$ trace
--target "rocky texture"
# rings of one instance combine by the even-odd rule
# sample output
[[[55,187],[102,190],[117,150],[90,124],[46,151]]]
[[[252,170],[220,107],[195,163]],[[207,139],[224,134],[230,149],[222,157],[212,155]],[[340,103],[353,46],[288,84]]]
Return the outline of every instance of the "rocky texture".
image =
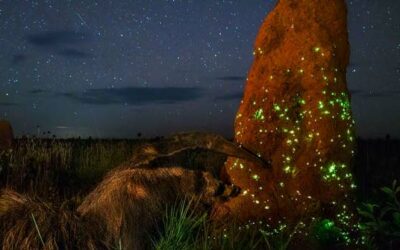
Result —
[[[242,197],[231,200],[227,205],[233,214],[243,220],[254,219],[266,219],[272,222],[287,221],[297,221],[304,217],[319,215],[338,218],[345,224],[349,213],[346,204],[347,195],[353,186],[350,168],[353,151],[353,123],[346,81],[346,70],[349,60],[349,51],[346,4],[344,0],[280,0],[274,10],[267,16],[257,36],[254,51],[254,62],[249,72],[244,94],[235,122],[235,140],[263,158],[272,161],[272,171],[243,160],[228,158],[222,174],[223,178],[244,189]]]
[[[9,148],[11,148],[13,143],[14,138],[13,135],[13,131],[11,126],[9,122],[4,120],[0,120],[0,151]]]

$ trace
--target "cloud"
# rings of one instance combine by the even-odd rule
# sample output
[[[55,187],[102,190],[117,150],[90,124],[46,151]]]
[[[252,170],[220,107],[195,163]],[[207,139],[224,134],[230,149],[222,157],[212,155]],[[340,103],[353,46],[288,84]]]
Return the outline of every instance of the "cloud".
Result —
[[[27,60],[28,58],[28,56],[24,54],[15,54],[14,56],[13,54],[12,63],[13,64],[15,65],[21,63]]]
[[[57,30],[55,31],[49,31],[43,32],[27,35],[26,39],[30,43],[38,47],[44,48],[47,50],[62,56],[70,58],[76,58],[80,59],[85,58],[92,58],[93,54],[83,51],[79,46],[90,39],[90,34],[81,32],[77,32],[70,30]]]
[[[89,36],[85,33],[68,30],[60,30],[56,31],[50,31],[42,32],[34,34],[27,35],[27,41],[32,44],[37,46],[44,47],[52,47],[62,45],[79,44],[84,42],[88,40]]]
[[[33,89],[27,92],[30,94],[39,94],[46,93],[49,91],[42,89]]]
[[[64,49],[59,51],[58,54],[66,57],[75,58],[89,58],[93,57],[93,55],[89,53],[84,52],[76,49]]]
[[[396,90],[378,91],[367,91],[357,90],[353,90],[352,89],[351,94],[356,97],[371,98],[392,98],[396,97],[396,98],[400,96],[400,90]]]
[[[0,106],[17,106],[18,104],[17,103],[9,102],[0,102]]]
[[[116,88],[110,89],[106,88],[98,89],[89,89],[81,93],[76,93],[72,92],[68,93],[61,93],[61,95],[68,98],[85,104],[104,105],[120,104],[127,105],[137,105],[137,106],[149,104],[171,104],[200,99],[205,95],[203,90],[201,88],[187,87],[165,87],[161,88],[149,87],[125,87],[123,88]]]
[[[246,79],[246,77],[244,76],[220,76],[222,77],[218,77],[214,78],[217,80],[224,81],[245,81]]]
[[[231,94],[229,94],[218,96],[214,99],[217,101],[225,101],[238,100],[242,99],[243,95],[243,91],[235,93]]]

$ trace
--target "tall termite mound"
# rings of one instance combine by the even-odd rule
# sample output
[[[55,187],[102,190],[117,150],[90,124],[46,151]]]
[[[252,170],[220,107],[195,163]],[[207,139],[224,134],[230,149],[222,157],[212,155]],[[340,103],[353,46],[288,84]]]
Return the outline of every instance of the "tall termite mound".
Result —
[[[233,214],[242,220],[255,219],[266,219],[272,222],[287,221],[297,221],[303,218],[317,215],[337,218],[344,223],[349,219],[349,192],[354,186],[350,169],[354,144],[353,122],[348,90],[346,84],[346,70],[349,60],[349,47],[347,25],[347,8],[344,0],[279,0],[275,8],[266,18],[260,29],[255,43],[253,64],[249,72],[243,98],[235,120],[235,141],[272,163],[272,169],[268,170],[243,160],[228,158],[221,176],[243,189],[243,195],[227,204]]]

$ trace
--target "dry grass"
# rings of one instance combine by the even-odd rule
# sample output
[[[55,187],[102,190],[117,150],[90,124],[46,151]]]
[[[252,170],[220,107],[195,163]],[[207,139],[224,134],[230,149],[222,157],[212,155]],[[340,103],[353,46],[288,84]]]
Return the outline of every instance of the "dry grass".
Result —
[[[12,150],[1,153],[0,158],[0,188],[8,188],[3,193],[0,200],[0,218],[2,222],[0,234],[4,249],[77,249],[98,249],[112,247],[118,249],[118,240],[116,234],[111,234],[107,225],[100,225],[95,221],[107,221],[91,215],[80,216],[76,211],[76,204],[80,204],[84,197],[110,169],[129,159],[136,146],[144,141],[77,140],[19,139]],[[189,161],[193,169],[200,165],[199,162],[206,152],[202,151],[198,154],[195,153],[191,155],[181,154],[177,156],[180,160]],[[165,205],[160,202],[156,213],[152,213],[151,221],[160,221]],[[116,202],[122,206],[126,204],[127,196]],[[220,155],[216,155],[222,165],[224,158]],[[26,195],[21,195],[10,190],[11,188]],[[215,165],[216,160],[210,160],[209,165]],[[176,195],[176,190],[171,190],[170,194]],[[143,214],[150,212],[142,208]],[[36,197],[46,197],[45,201]],[[169,200],[168,195],[163,198]]]
[[[46,249],[118,249],[118,243],[110,243],[109,236],[104,234],[104,226],[88,218],[83,221],[74,211],[82,199],[100,180],[106,172],[128,159],[137,146],[149,141],[121,140],[83,140],[19,139],[11,151],[0,152],[0,188],[11,188],[28,196],[23,196],[8,190],[3,192],[0,199],[0,233],[3,249],[41,249],[44,245]],[[364,195],[370,195],[372,186],[376,187],[387,182],[393,178],[393,173],[397,173],[399,160],[398,151],[399,145],[398,141],[383,141],[379,143],[367,141],[359,141],[359,153],[356,159],[356,177],[362,185],[369,187],[360,189]],[[247,237],[247,231],[231,232],[227,231],[211,241],[201,244],[206,238],[194,243],[201,249],[216,249],[220,246],[224,245],[223,249],[239,249],[254,239],[261,245],[259,236],[253,239],[253,234]],[[226,157],[222,155],[213,155],[203,150],[197,150],[187,154],[176,154],[174,161],[185,162],[190,169],[201,169],[214,170],[216,165],[221,165]],[[169,165],[166,161],[160,160],[159,165]],[[45,201],[35,197],[46,197]],[[270,240],[277,240],[274,235]],[[374,183],[379,179],[379,184]],[[14,211],[13,215],[8,211]]]
[[[4,249],[90,249],[110,249],[109,245],[106,240],[103,228],[97,221],[80,218],[72,209],[65,206],[56,206],[50,203],[44,202],[38,199],[29,198],[10,190],[3,190],[0,196],[0,219],[1,223],[0,228],[0,243]]]
[[[47,199],[61,201],[65,199],[84,194],[94,186],[104,175],[108,171],[122,162],[129,158],[134,148],[138,143],[137,141],[121,140],[122,141],[82,140],[62,140],[40,139],[19,139],[13,149],[5,152],[0,152],[0,188],[8,187],[21,192],[38,195]]]

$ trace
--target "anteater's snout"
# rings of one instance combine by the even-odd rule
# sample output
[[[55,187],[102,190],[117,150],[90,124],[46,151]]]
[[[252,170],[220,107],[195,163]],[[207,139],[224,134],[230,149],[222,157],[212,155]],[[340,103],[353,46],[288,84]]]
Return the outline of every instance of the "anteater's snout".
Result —
[[[232,197],[236,197],[240,194],[241,190],[241,188],[237,186],[233,185],[232,184],[232,189],[230,195],[228,196]]]
[[[222,198],[227,199],[235,197],[239,195],[241,191],[241,188],[237,186],[233,185],[228,185],[222,182],[220,183],[219,184],[217,190],[216,190],[214,195]]]

